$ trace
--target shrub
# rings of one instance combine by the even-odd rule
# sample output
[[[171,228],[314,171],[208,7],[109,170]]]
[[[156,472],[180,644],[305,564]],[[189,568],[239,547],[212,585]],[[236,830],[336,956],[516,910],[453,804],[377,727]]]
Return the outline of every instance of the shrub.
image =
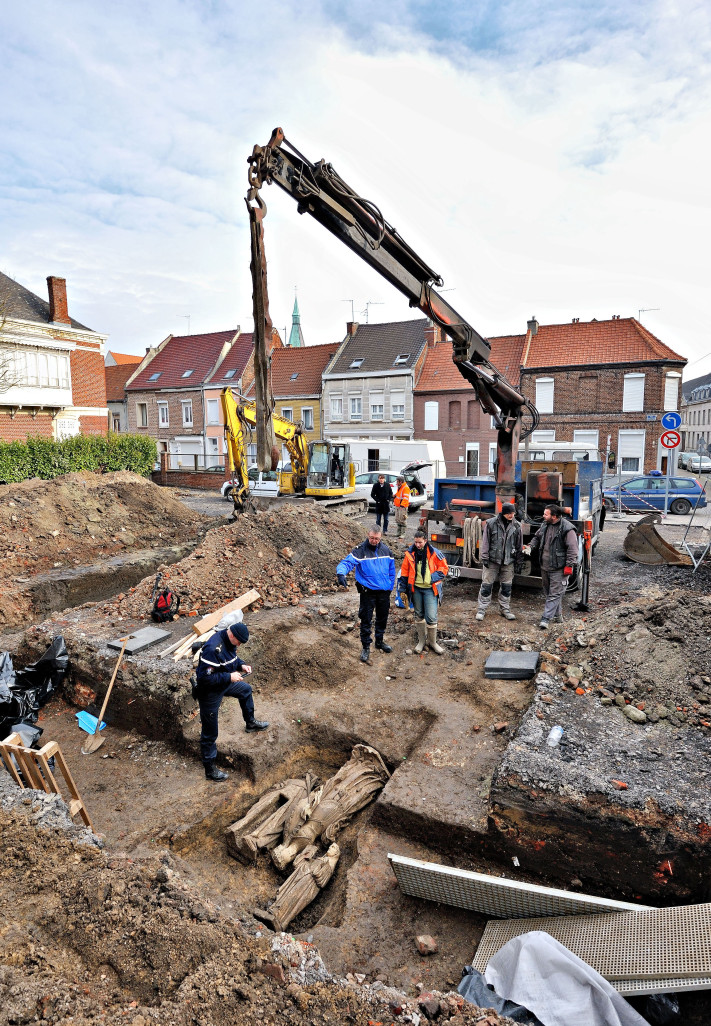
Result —
[[[60,442],[38,436],[29,438],[24,442],[0,443],[0,482],[13,483],[35,477],[47,480],[70,472],[87,471],[98,473],[126,470],[145,476],[151,473],[157,458],[156,442],[152,439],[137,435],[109,433],[108,435],[78,435]]]

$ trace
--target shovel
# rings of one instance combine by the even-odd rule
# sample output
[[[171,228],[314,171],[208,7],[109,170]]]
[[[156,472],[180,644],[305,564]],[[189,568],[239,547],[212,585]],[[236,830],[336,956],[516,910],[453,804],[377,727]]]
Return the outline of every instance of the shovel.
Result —
[[[122,660],[128,637],[122,639],[122,646],[99,715],[94,732],[88,738],[86,742],[81,749],[82,755],[90,754],[97,750],[103,744],[104,739],[100,734],[103,718],[117,673]]]

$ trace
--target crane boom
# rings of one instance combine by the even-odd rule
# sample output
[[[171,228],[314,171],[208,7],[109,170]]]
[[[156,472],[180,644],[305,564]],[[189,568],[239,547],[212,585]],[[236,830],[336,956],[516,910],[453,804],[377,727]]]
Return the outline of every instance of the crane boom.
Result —
[[[273,182],[295,199],[300,213],[308,213],[406,296],[411,306],[419,308],[452,339],[453,359],[462,376],[472,385],[483,409],[493,417],[498,430],[497,443],[496,491],[500,501],[507,501],[515,492],[514,474],[524,409],[528,411],[533,422],[528,432],[534,429],[538,421],[537,411],[490,362],[491,345],[433,287],[443,285],[442,278],[420,258],[385,219],[375,204],[359,196],[324,160],[312,164],[287,141],[281,128],[276,128],[266,146],[255,146],[249,161],[249,181],[248,208],[256,202],[263,218],[265,210],[259,191],[264,184]],[[266,287],[253,269],[254,293]]]

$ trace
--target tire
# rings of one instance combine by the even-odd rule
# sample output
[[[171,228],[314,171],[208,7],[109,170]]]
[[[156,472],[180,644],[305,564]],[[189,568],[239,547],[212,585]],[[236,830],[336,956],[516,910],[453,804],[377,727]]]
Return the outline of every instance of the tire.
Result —
[[[230,488],[226,489],[224,493],[224,497],[225,501],[232,502],[232,494],[233,490],[230,486]]]
[[[670,505],[670,512],[677,515],[685,515],[689,513],[691,509],[691,503],[686,498],[677,498],[672,501]]]
[[[614,512],[616,508],[616,504],[613,499],[609,498],[610,497],[605,497],[604,501],[604,505],[605,509],[609,512]]]

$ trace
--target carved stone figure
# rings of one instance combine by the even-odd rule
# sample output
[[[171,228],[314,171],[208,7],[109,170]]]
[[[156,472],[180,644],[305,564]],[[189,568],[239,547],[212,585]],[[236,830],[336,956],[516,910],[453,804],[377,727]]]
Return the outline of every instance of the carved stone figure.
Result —
[[[308,845],[294,859],[294,870],[278,890],[275,900],[267,911],[254,911],[255,917],[270,925],[277,933],[285,930],[288,925],[308,904],[314,900],[333,875],[340,853],[339,845],[333,842],[324,855],[318,856],[318,848],[314,845]]]
[[[287,828],[289,837],[308,816],[312,805],[321,789],[316,789],[317,778],[308,773],[305,779],[288,779],[269,789],[255,804],[242,819],[228,827],[226,831],[227,852],[242,862],[255,862],[259,851],[274,848],[286,834]]]

